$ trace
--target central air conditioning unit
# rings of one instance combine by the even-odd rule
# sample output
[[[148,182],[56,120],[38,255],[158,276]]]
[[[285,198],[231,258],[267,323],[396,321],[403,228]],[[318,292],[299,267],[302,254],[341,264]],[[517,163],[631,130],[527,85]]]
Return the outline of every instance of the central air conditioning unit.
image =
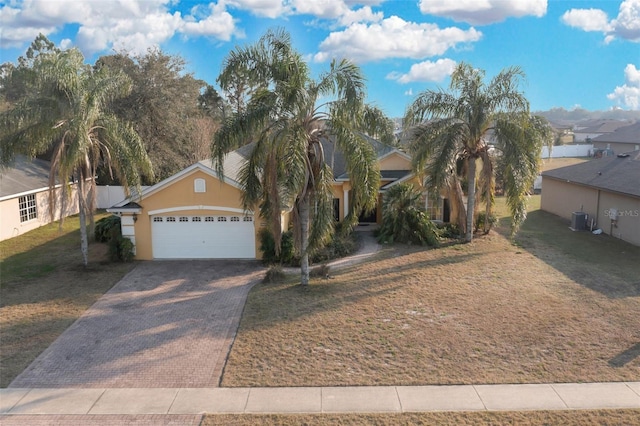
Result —
[[[574,231],[583,230],[587,229],[586,228],[587,220],[587,214],[583,212],[573,212],[572,215],[571,220],[571,224],[570,229]]]

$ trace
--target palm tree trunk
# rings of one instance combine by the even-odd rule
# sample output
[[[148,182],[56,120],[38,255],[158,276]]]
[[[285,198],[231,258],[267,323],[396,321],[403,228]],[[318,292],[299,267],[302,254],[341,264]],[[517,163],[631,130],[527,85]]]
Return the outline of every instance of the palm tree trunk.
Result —
[[[470,157],[468,161],[468,192],[467,207],[466,211],[467,215],[467,222],[465,238],[466,242],[471,242],[473,238],[474,223],[475,203],[476,169],[476,158]]]
[[[305,194],[300,200],[298,204],[300,231],[301,268],[301,285],[305,286],[309,284],[309,257],[308,253],[309,233],[310,211],[310,202],[308,194]]]
[[[86,213],[86,204],[84,184],[82,177],[78,181],[78,188],[77,192],[78,196],[79,216],[80,225],[81,251],[83,259],[84,266],[87,267],[88,265],[88,243]]]

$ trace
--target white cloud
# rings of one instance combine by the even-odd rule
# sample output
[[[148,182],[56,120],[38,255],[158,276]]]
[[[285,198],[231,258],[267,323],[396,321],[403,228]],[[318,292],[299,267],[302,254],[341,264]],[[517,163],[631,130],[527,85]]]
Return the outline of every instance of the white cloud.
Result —
[[[432,0],[420,0],[419,4],[421,13],[451,18],[456,21],[461,21],[476,25],[484,25],[503,21],[510,17],[520,17],[532,15],[532,16],[541,17],[545,15],[547,10],[547,0]]]
[[[135,53],[144,52],[150,47],[159,45],[177,34],[213,37],[222,40],[228,40],[234,35],[240,34],[231,15],[227,12],[225,0],[221,0],[206,7],[193,9],[191,14],[183,17],[180,12],[170,12],[168,8],[172,0],[146,0],[108,1],[101,2],[68,0],[16,0],[0,9],[0,17],[3,24],[2,47],[18,47],[33,40],[40,33],[48,35],[57,31],[67,24],[75,24],[79,26],[75,44],[86,53],[93,53],[112,48],[118,50],[122,49]]]
[[[220,2],[221,4],[225,4],[249,11],[255,15],[270,18],[276,18],[280,16],[287,15],[292,11],[288,1],[278,0],[226,0],[226,2]]]
[[[561,18],[564,23],[570,26],[579,28],[585,31],[594,31],[607,32],[611,30],[611,26],[609,22],[607,14],[603,11],[599,9],[571,9],[563,14],[562,18]]]
[[[235,22],[231,14],[226,11],[224,5],[220,4],[210,3],[209,8],[211,13],[202,19],[198,20],[194,17],[196,10],[192,11],[192,15],[186,18],[182,24],[181,32],[187,35],[210,36],[226,41],[230,40],[232,35],[236,33],[235,26]]]
[[[434,62],[430,61],[426,61],[415,64],[412,65],[408,73],[404,74],[394,72],[389,74],[386,78],[396,80],[400,83],[404,84],[412,82],[439,82],[443,80],[452,73],[456,66],[456,62],[450,59],[439,59]]]
[[[610,21],[607,14],[603,10],[597,9],[572,9],[564,13],[561,20],[567,25],[581,29],[585,31],[595,31],[604,33],[606,44],[617,38],[621,38],[635,42],[640,42],[640,0],[625,0],[620,4],[618,16]]]
[[[420,59],[436,55],[440,55],[460,43],[468,43],[477,41],[482,37],[482,33],[472,28],[464,30],[455,27],[439,28],[436,24],[407,22],[396,16],[392,16],[383,20],[379,23],[368,24],[360,23],[352,24],[344,30],[331,33],[319,46],[320,52],[315,55],[314,59],[320,62],[336,57],[343,57],[358,62],[373,61],[388,58],[409,58]]]
[[[619,105],[625,106],[633,110],[640,110],[640,69],[636,68],[636,66],[632,64],[628,64],[625,68],[624,72],[625,76],[625,84],[622,86],[617,86],[612,93],[608,94],[607,98],[615,102]]]
[[[296,14],[303,14],[312,15],[317,18],[324,19],[337,20],[340,25],[345,26],[358,22],[376,22],[382,20],[384,16],[382,12],[374,12],[369,5],[356,9],[351,9],[354,5],[361,2],[349,2],[342,0],[328,0],[320,1],[298,0],[292,0],[292,6]],[[377,2],[368,2],[374,4]]]
[[[640,0],[627,0],[620,4],[618,17],[612,21],[612,26],[613,24],[615,34],[619,37],[633,41],[640,42]]]

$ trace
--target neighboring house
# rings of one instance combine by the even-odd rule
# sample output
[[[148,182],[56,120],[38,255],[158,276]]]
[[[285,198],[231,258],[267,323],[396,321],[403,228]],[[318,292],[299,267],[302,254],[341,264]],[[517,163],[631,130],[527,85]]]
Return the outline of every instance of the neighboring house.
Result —
[[[562,144],[570,144],[574,142],[574,136],[573,125],[565,122],[549,121],[549,125],[550,124],[554,132],[555,138]]]
[[[237,174],[248,157],[252,146],[248,145],[226,155],[224,166],[225,179],[220,179],[210,160],[201,161],[189,167],[161,182],[142,191],[139,197],[128,198],[107,210],[121,216],[122,234],[135,242],[136,259],[213,258],[260,259],[258,231],[267,225],[255,209],[244,212],[241,199],[242,193]],[[381,219],[381,202],[384,191],[392,185],[407,181],[420,184],[411,171],[411,160],[409,156],[394,148],[368,138],[377,153],[382,179],[377,209],[371,215],[361,216],[360,221],[366,223],[379,223]],[[349,210],[351,183],[348,176],[343,155],[335,149],[331,140],[324,140],[323,145],[326,161],[334,171],[334,213],[336,220],[342,221]],[[445,200],[438,196],[427,206],[430,214],[435,219],[446,219]],[[283,212],[282,221],[283,229],[288,229],[289,213]]]
[[[635,123],[633,121],[606,119],[599,120],[590,120],[586,122],[576,124],[574,128],[574,143],[591,143],[593,139],[603,135],[609,134],[620,128],[628,126]]]
[[[588,162],[547,171],[542,174],[543,186],[541,205],[542,209],[567,219],[574,219],[586,214],[586,229],[600,229],[605,233],[640,246],[640,150],[631,153],[597,159]]]
[[[62,188],[58,184],[54,190],[55,206],[52,217],[50,202],[49,179],[50,163],[39,159],[30,160],[19,155],[12,166],[0,171],[0,241],[14,237],[64,217],[78,213],[77,200],[73,191],[67,200],[61,198]]]
[[[617,154],[640,150],[640,122],[632,125],[621,127],[612,132],[591,139],[594,146],[594,151],[599,150],[610,152]]]

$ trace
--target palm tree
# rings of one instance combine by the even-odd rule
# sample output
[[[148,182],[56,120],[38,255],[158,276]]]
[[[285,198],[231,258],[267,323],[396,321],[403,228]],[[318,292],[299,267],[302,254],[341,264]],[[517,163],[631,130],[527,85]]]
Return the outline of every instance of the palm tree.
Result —
[[[378,233],[378,241],[383,242],[398,242],[433,246],[438,244],[438,237],[435,224],[430,219],[425,211],[422,192],[411,183],[404,182],[393,186],[386,191],[384,195],[382,213],[382,224]]]
[[[330,137],[345,156],[352,187],[351,212],[345,220],[350,224],[356,222],[359,211],[373,209],[376,203],[380,181],[374,150],[361,132],[391,139],[391,123],[380,111],[365,104],[365,83],[359,67],[346,60],[332,62],[328,71],[320,75],[318,80],[311,80],[309,68],[299,53],[292,49],[289,34],[282,30],[269,30],[256,44],[234,50],[225,60],[222,75],[246,75],[250,72],[258,83],[246,106],[227,119],[216,134],[212,146],[212,156],[219,175],[223,176],[223,162],[225,154],[236,147],[253,142],[252,152],[240,174],[245,210],[259,205],[262,216],[267,218],[279,248],[281,233],[281,212],[291,209],[296,246],[301,257],[301,285],[307,285],[309,281],[309,253],[326,243],[333,233],[332,192],[333,172],[325,161],[322,141]]]
[[[544,119],[530,115],[528,101],[518,87],[525,75],[519,67],[510,67],[500,72],[487,85],[484,81],[485,72],[461,62],[452,73],[449,91],[440,90],[436,91],[428,90],[420,94],[407,109],[404,119],[404,127],[408,129],[415,170],[425,173],[427,185],[434,190],[447,189],[452,195],[452,200],[461,214],[458,225],[465,233],[465,241],[472,242],[474,215],[477,209],[475,187],[479,186],[480,195],[486,206],[485,214],[489,219],[493,203],[496,167],[501,167],[505,178],[504,187],[512,218],[512,233],[515,233],[526,217],[526,202],[528,193],[538,172],[541,147],[550,139],[550,128]],[[467,178],[467,202],[466,211],[463,204],[461,175]],[[488,140],[491,131],[495,137],[495,151],[493,155]],[[479,180],[476,174],[480,166]]]
[[[87,216],[93,226],[93,212],[95,208],[96,182],[97,168],[104,167],[120,181],[128,193],[130,184],[139,186],[141,174],[153,176],[152,168],[141,140],[131,126],[118,120],[108,109],[109,103],[113,100],[126,95],[131,88],[130,81],[124,74],[111,72],[106,69],[93,69],[84,63],[84,58],[77,48],[64,51],[40,54],[34,64],[37,78],[28,95],[10,110],[3,113],[0,120],[4,128],[0,137],[2,165],[9,164],[16,154],[25,154],[31,157],[47,152],[52,152],[51,166],[49,182],[52,212],[56,201],[53,189],[57,182],[62,183],[64,201],[69,195],[71,178],[77,185],[76,190],[79,210],[82,257],[85,267],[88,263]]]

